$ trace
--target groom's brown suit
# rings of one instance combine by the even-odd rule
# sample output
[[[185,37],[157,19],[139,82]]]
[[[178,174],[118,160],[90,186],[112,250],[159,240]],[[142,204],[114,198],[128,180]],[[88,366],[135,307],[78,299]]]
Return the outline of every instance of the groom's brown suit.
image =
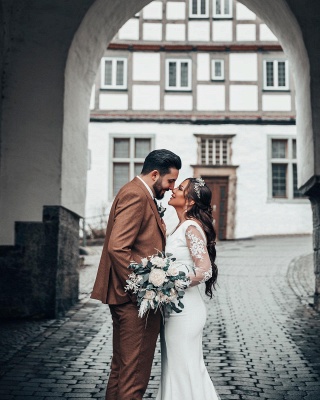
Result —
[[[141,400],[148,384],[157,337],[160,329],[160,313],[150,312],[147,319],[138,317],[138,308],[133,295],[123,290],[130,273],[128,266],[131,260],[140,262],[141,258],[154,254],[157,250],[164,250],[165,244],[165,232],[158,213],[157,208],[148,190],[137,176],[120,190],[114,201],[110,212],[105,241],[96,280],[91,297],[109,305],[113,321],[113,355],[110,375],[106,395],[106,400]]]

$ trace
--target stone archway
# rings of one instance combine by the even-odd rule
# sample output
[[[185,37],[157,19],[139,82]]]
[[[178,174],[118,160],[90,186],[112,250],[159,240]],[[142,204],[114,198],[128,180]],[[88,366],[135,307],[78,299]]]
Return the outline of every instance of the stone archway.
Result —
[[[115,2],[107,0],[96,0],[87,13],[74,37],[69,51],[65,75],[66,79],[65,86],[63,140],[63,158],[68,159],[68,155],[73,143],[81,137],[81,141],[75,165],[79,165],[77,178],[78,188],[82,186],[81,198],[83,198],[85,167],[82,161],[86,154],[87,121],[89,117],[88,110],[91,88],[97,68],[106,45],[125,22],[138,11],[150,2],[150,0]],[[309,57],[304,40],[301,28],[290,6],[294,3],[290,0],[269,0],[262,2],[258,0],[239,0],[263,20],[277,37],[290,63],[295,81],[297,109],[297,128],[298,146],[297,151],[299,163],[298,178],[298,185],[304,187],[304,192],[311,197],[316,173],[316,164],[313,127],[315,123],[315,118],[312,114],[310,83],[310,72]],[[64,193],[68,190],[70,178],[75,179],[75,169],[64,168],[62,183]],[[316,215],[318,208],[318,196],[315,201],[311,198]],[[316,272],[317,281],[316,298],[320,285],[320,279]],[[320,249],[320,239],[316,246]]]
[[[36,0],[27,4],[19,0],[2,3],[0,48],[0,71],[2,79],[0,105],[0,222],[0,263],[3,287],[6,281],[16,281],[12,266],[16,269],[19,279],[19,285],[25,287],[23,279],[36,279],[43,293],[53,290],[51,302],[60,301],[59,296],[67,298],[66,307],[76,299],[74,277],[76,270],[77,248],[77,218],[84,213],[86,179],[87,137],[91,88],[101,56],[106,45],[125,22],[152,0],[76,0],[60,3],[53,0]],[[318,113],[320,99],[319,60],[317,47],[320,40],[318,31],[320,6],[314,1],[311,7],[306,7],[302,0],[239,0],[264,20],[278,38],[291,64],[296,84],[297,115],[299,174],[299,184],[312,200],[315,218],[314,239],[317,284],[316,295],[320,289],[320,192],[319,188],[320,166],[320,157],[314,157],[320,149],[320,141],[317,134],[320,124]],[[41,283],[39,272],[45,276],[48,259],[47,250],[51,246],[55,257],[49,267],[56,272],[46,288]],[[48,247],[43,243],[41,257],[36,259],[34,249],[39,250],[39,237],[43,238],[43,232],[51,229],[56,222],[54,239],[48,238]],[[18,239],[14,232],[15,221],[23,221]],[[5,300],[12,307],[16,285]],[[55,205],[44,213],[44,223],[41,222],[41,212],[44,205]],[[74,254],[61,254],[66,247],[72,247]],[[30,252],[18,253],[26,244],[27,239]],[[60,275],[62,287],[57,288],[55,279]],[[30,234],[27,220],[31,223],[34,236]],[[34,263],[30,265],[27,255],[32,254]],[[58,269],[67,267],[65,275]]]

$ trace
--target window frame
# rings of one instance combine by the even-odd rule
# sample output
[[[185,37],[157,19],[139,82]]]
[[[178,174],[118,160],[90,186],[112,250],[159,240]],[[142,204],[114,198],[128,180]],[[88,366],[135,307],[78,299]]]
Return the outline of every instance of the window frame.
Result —
[[[228,14],[223,13],[219,14],[216,13],[216,1],[218,0],[213,0],[213,18],[216,19],[229,19],[233,18],[233,0],[220,0],[221,4],[221,10],[223,10],[225,6],[225,2],[228,1],[229,1],[229,5],[230,13]]]
[[[165,66],[165,90],[168,91],[192,91],[192,61],[191,59],[169,58],[168,58],[164,61],[166,61]],[[179,68],[177,68],[177,81],[179,82],[179,86],[169,86],[169,63],[173,63],[171,62],[175,62],[178,67],[179,64]],[[186,87],[181,87],[181,63],[182,63],[187,61],[188,65],[188,86]]]
[[[114,193],[114,164],[117,163],[129,164],[129,182],[136,176],[135,173],[134,167],[136,163],[144,163],[144,158],[134,158],[135,146],[135,139],[150,139],[150,151],[153,151],[155,147],[155,134],[143,133],[139,134],[131,133],[127,134],[115,133],[111,133],[109,139],[109,175],[108,196],[109,200],[113,200],[115,196]],[[129,139],[129,157],[123,158],[118,157],[114,157],[114,139]]]
[[[306,197],[294,197],[293,165],[297,165],[297,158],[293,158],[293,141],[297,141],[297,137],[294,135],[268,135],[268,171],[269,169],[268,177],[268,200],[274,202],[291,202],[296,203],[302,202],[304,203],[308,201]],[[272,166],[277,164],[280,165],[286,165],[286,197],[273,197],[273,185]],[[272,144],[273,140],[283,140],[287,142],[287,147],[286,158],[272,158]]]
[[[286,91],[290,90],[290,86],[289,82],[290,78],[289,73],[289,65],[288,60],[284,59],[276,59],[272,58],[274,59],[264,59],[263,62],[263,90],[268,91]],[[278,63],[280,62],[285,62],[285,69],[286,85],[284,86],[279,86],[278,83]],[[267,86],[267,63],[272,61],[273,65],[274,83],[276,83],[275,85],[271,86]],[[275,65],[277,65],[277,68],[275,68]]]
[[[128,73],[127,69],[128,65],[128,61],[126,57],[102,57],[101,62],[101,89],[118,90],[127,90],[127,77]],[[115,84],[116,80],[116,69],[117,61],[123,61],[124,63],[123,80],[123,85],[117,85]],[[111,61],[112,63],[112,79],[111,77],[112,82],[110,86],[105,83],[105,62],[107,61]]]
[[[214,81],[224,81],[225,79],[225,60],[223,59],[212,59],[211,62],[211,80]],[[216,62],[220,62],[221,64],[221,69],[222,73],[221,77],[217,77],[215,74],[215,64]]]
[[[227,167],[232,165],[232,159],[231,161],[232,153],[232,140],[235,135],[233,134],[227,135],[223,134],[219,135],[215,134],[211,135],[195,134],[197,141],[197,163],[199,166],[222,167]],[[216,163],[216,142],[217,140],[221,141],[226,140],[227,142],[227,163]],[[202,142],[204,139],[206,142],[206,161],[204,164],[202,161]],[[208,140],[212,140],[214,142],[212,148],[212,163],[209,163],[209,149]],[[220,149],[220,160],[224,161],[223,160],[223,144]]]
[[[193,14],[192,11],[192,4],[193,0],[189,0],[189,18],[192,19],[204,19],[209,18],[209,0],[205,0],[206,13],[205,14],[201,14],[198,12],[197,14]],[[201,0],[197,0],[197,10],[201,10]]]

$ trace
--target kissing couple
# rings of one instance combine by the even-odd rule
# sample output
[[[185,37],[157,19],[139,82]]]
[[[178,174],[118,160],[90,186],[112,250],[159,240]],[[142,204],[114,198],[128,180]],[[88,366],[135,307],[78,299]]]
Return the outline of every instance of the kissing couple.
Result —
[[[167,149],[153,150],[145,159],[140,176],[136,176],[133,180],[122,187],[114,200],[109,216],[105,241],[95,283],[91,297],[109,305],[113,323],[113,353],[105,400],[141,400],[147,388],[158,335],[161,329],[161,376],[160,385],[156,400],[220,400],[204,364],[202,346],[202,333],[206,320],[206,308],[199,290],[203,290],[211,298],[217,276],[215,241],[216,236],[212,220],[211,191],[201,178],[189,178],[176,185],[181,165],[181,158]],[[159,310],[150,310],[146,316],[138,317],[137,296],[124,289],[130,273],[128,267],[132,261],[140,263],[142,258],[149,257],[155,253],[155,249],[173,254],[189,278],[189,285],[183,298],[184,308],[182,312],[164,318]],[[160,200],[169,189],[173,192],[168,204],[175,208],[179,221],[174,231],[166,236],[166,226],[160,215],[155,199]]]

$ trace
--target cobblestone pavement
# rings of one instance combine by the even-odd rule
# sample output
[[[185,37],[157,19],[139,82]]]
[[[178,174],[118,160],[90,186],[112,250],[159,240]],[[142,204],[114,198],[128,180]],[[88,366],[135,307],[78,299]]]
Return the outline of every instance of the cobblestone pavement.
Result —
[[[206,300],[208,307],[208,317],[203,340],[205,359],[211,377],[223,400],[242,399],[292,399],[320,400],[320,315],[311,308],[314,281],[312,267],[312,245],[310,236],[293,236],[265,238],[219,243],[218,248],[219,284],[213,300]],[[0,381],[0,399],[29,399],[40,400],[68,398],[103,399],[110,363],[112,334],[111,321],[108,308],[95,301],[88,299],[99,258],[99,249],[95,249],[95,254],[85,257],[85,264],[80,271],[81,300],[65,317],[58,320],[13,322],[2,324],[0,337],[1,345],[2,375]],[[158,386],[160,370],[160,355],[157,347],[151,378],[145,398],[154,398]]]

